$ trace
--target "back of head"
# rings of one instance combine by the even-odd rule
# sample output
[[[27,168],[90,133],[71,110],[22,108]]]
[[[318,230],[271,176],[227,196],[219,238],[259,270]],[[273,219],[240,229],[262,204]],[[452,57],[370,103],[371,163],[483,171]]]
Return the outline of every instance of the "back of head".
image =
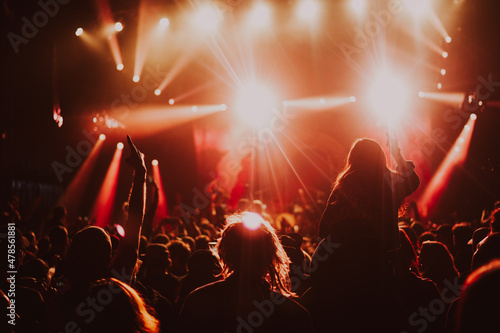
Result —
[[[500,232],[500,208],[496,208],[491,214],[490,225],[491,233]]]
[[[487,237],[490,232],[490,229],[486,227],[482,227],[475,230],[472,237],[472,249],[473,253],[477,250],[478,244]]]
[[[55,226],[50,229],[48,234],[49,240],[53,248],[55,247],[58,248],[66,247],[68,242],[68,233],[66,228],[62,226]]]
[[[472,263],[472,269],[473,271],[495,259],[500,259],[500,233],[499,232],[488,235],[484,240],[479,243],[476,251],[473,256]]]
[[[183,263],[187,263],[187,261],[191,253],[190,246],[182,241],[176,240],[171,240],[167,246],[169,252],[172,259],[174,259],[178,260]]]
[[[221,237],[218,243],[218,251],[224,276],[226,277],[232,274],[237,274],[242,278],[246,278],[252,280],[259,280],[264,279],[268,281],[273,289],[288,295],[290,289],[289,282],[288,273],[290,261],[285,252],[274,230],[269,223],[264,220],[259,214],[247,212],[242,214],[228,217],[226,226],[222,232]]]
[[[418,261],[416,253],[414,247],[405,231],[400,229],[399,232],[400,236],[401,246],[398,251],[399,262],[398,263],[402,271],[406,271],[410,268],[413,268],[414,270],[418,269]]]
[[[77,284],[87,284],[102,278],[107,277],[108,271],[108,266],[110,262],[112,247],[110,237],[102,228],[91,226],[83,229],[74,235],[68,250],[67,265],[67,270],[66,274],[70,283]]]
[[[425,241],[436,241],[436,237],[432,232],[428,231],[427,231],[423,233],[422,233],[419,238],[417,243],[418,247],[419,250]]]
[[[87,323],[82,323],[83,332],[102,333],[108,332],[141,333],[151,333],[160,331],[158,322],[152,314],[153,312],[145,303],[136,291],[124,283],[113,278],[97,281],[89,290],[87,300],[91,299],[94,301],[94,305],[87,304],[87,308],[82,310],[92,311],[95,317]]]
[[[420,267],[420,272],[422,276],[432,279],[435,283],[444,281],[436,281],[433,279],[452,279],[458,276],[458,273],[454,265],[453,258],[444,244],[436,241],[427,241],[422,244],[419,257]]]
[[[162,270],[166,270],[171,264],[169,252],[166,245],[162,244],[155,244],[153,243],[148,246],[146,250],[145,258],[144,263],[147,269],[153,268],[157,268]]]
[[[166,245],[170,242],[170,238],[165,234],[159,234],[155,236],[151,242],[152,243],[157,243]]]
[[[453,239],[455,247],[458,250],[468,246],[468,242],[472,237],[474,231],[470,223],[466,222],[462,222],[462,223],[455,224],[452,229],[453,235]]]
[[[352,146],[347,159],[351,169],[363,173],[372,174],[370,173],[378,174],[382,173],[386,166],[386,156],[380,145],[372,139],[363,138],[355,141]]]
[[[465,333],[488,332],[500,332],[500,322],[497,317],[500,312],[500,277],[500,260],[495,260],[473,272],[467,279],[463,289],[459,300],[458,325],[456,332]]]
[[[196,249],[199,250],[209,250],[210,248],[209,244],[210,242],[210,237],[209,237],[206,235],[197,235],[195,239],[196,245]]]
[[[220,268],[218,260],[215,256],[212,251],[208,250],[197,250],[189,257],[188,261],[188,265],[189,275],[193,274],[197,276],[215,275],[220,273]]]

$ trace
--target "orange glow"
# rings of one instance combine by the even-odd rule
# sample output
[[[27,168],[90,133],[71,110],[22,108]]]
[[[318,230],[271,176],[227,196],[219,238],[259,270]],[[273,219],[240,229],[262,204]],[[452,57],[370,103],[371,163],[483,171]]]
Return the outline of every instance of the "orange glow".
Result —
[[[408,83],[401,77],[387,70],[382,70],[377,74],[372,82],[368,92],[368,102],[371,110],[376,119],[386,126],[391,127],[396,126],[403,116],[408,111],[410,94],[409,95],[410,88]]]
[[[242,214],[242,223],[245,228],[252,231],[259,229],[260,227],[264,222],[263,218],[259,214],[251,212],[246,212]]]
[[[103,135],[102,133],[83,163],[59,200],[57,204],[65,206],[71,219],[75,218],[80,214],[79,209],[82,202],[83,196],[89,183],[91,174],[94,169],[96,162],[104,140],[100,137]]]
[[[356,102],[356,97],[354,96],[338,97],[326,96],[321,98],[316,97],[308,98],[293,100],[287,100],[282,102],[282,105],[290,109],[316,110],[321,110],[328,109]]]
[[[252,10],[249,15],[248,20],[250,27],[257,29],[262,29],[270,26],[271,22],[271,11],[270,6],[262,2],[257,2],[254,6]]]
[[[419,207],[421,207],[423,216],[427,217],[437,205],[441,196],[445,189],[451,177],[453,170],[464,163],[466,159],[470,143],[476,118],[473,113],[452,146],[452,148],[448,153],[442,162],[427,186],[426,187],[419,201]]]
[[[302,0],[298,3],[297,8],[297,13],[298,17],[302,20],[312,21],[315,20],[318,14],[320,7],[319,9],[319,4],[317,0]]]
[[[162,18],[161,20],[160,18],[159,24],[161,28],[166,28],[168,27],[170,23],[168,18]]]
[[[278,106],[278,100],[272,88],[267,85],[254,81],[252,81],[240,86],[239,93],[235,102],[235,109],[241,120],[250,125],[255,126],[260,126],[265,125],[272,115],[273,109]]]
[[[168,210],[165,192],[164,189],[160,173],[159,165],[158,160],[153,160],[152,163],[153,179],[157,187],[158,193],[158,204],[156,212],[153,223],[153,226],[156,227],[160,221],[164,218],[168,216]]]
[[[108,27],[112,26],[114,30],[118,31],[117,29],[123,29],[123,25],[119,22],[113,23],[113,17],[110,6],[108,0],[96,0],[95,2],[97,6],[98,11],[101,22],[104,27]],[[123,68],[123,63],[116,34],[108,31],[106,31],[108,44],[114,60],[118,70],[121,71]]]
[[[462,103],[463,102],[465,97],[465,93],[459,93],[431,92],[419,92],[419,97],[431,100],[445,104],[450,106],[459,107]],[[438,88],[439,90],[441,86],[442,85],[438,83]]]
[[[206,3],[199,6],[193,15],[192,20],[193,25],[201,31],[208,32],[213,32],[218,26],[222,18],[221,14],[218,12],[217,8],[210,4]]]
[[[224,105],[220,104],[212,105],[197,105],[197,111],[193,112],[192,106],[166,106],[162,104],[158,105],[142,106],[130,113],[124,120],[125,126],[132,126],[137,129],[137,135],[150,135],[166,129],[171,128],[190,121],[208,116],[217,112],[225,111]]]
[[[90,217],[95,219],[95,225],[101,227],[108,225],[111,221],[112,213],[113,210],[116,192],[116,187],[118,179],[121,158],[123,150],[117,147],[107,172],[103,181],[98,195],[93,207]]]

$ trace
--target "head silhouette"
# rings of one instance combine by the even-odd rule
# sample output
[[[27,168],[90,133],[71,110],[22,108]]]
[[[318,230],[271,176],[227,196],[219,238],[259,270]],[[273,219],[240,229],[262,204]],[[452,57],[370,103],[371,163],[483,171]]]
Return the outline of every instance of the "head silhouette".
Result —
[[[226,226],[222,232],[221,237],[218,243],[218,250],[224,277],[236,274],[242,277],[256,280],[265,279],[271,286],[271,288],[284,294],[289,294],[290,286],[288,275],[290,261],[279,240],[274,230],[269,223],[264,220],[259,214],[248,212],[237,215],[233,215],[228,217]]]
[[[66,275],[70,283],[76,285],[85,285],[102,278],[107,277],[109,264],[111,259],[111,253],[112,247],[110,237],[102,228],[92,226],[83,229],[74,235],[68,250],[68,262]]]

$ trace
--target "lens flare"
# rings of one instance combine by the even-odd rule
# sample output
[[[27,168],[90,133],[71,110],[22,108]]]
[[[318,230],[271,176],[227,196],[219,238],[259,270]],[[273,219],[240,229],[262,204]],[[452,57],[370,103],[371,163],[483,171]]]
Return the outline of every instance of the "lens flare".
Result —
[[[407,110],[409,98],[409,88],[405,81],[400,77],[388,71],[383,71],[376,76],[369,91],[368,98],[372,112],[384,125],[391,126],[396,124]]]
[[[263,218],[259,214],[251,212],[246,212],[242,214],[242,223],[245,228],[252,231],[259,229],[260,227],[264,222]]]
[[[274,93],[272,88],[264,84],[261,84],[255,81],[252,81],[241,86],[235,104],[235,109],[241,120],[253,126],[257,126],[264,125],[271,116],[274,109],[279,103]]]

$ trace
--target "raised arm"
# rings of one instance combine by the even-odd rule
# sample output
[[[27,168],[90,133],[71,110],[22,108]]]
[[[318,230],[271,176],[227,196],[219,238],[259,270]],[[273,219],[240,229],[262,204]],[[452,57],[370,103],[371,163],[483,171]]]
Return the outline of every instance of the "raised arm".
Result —
[[[127,139],[131,151],[131,155],[124,161],[134,168],[134,175],[132,187],[129,199],[129,211],[128,218],[124,227],[125,235],[121,241],[111,263],[111,269],[118,270],[121,274],[125,273],[129,278],[133,275],[138,256],[139,238],[144,217],[145,203],[145,195],[146,169],[143,156],[133,143],[129,135]],[[122,281],[128,283],[131,281]]]

